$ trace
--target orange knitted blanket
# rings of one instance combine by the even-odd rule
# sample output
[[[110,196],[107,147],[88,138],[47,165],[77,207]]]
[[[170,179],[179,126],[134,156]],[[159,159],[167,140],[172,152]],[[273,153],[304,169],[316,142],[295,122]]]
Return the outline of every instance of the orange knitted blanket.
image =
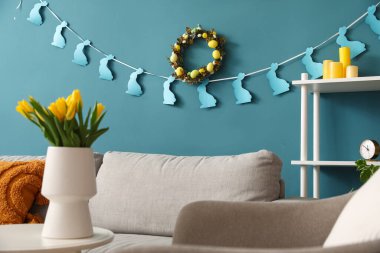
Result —
[[[42,218],[36,215],[32,215],[29,211],[35,201],[40,205],[44,205],[48,204],[48,200],[41,195],[42,180],[45,162],[37,160],[33,161],[24,161],[12,162],[0,161],[0,224],[18,224],[26,222],[29,223],[41,223],[43,222]]]

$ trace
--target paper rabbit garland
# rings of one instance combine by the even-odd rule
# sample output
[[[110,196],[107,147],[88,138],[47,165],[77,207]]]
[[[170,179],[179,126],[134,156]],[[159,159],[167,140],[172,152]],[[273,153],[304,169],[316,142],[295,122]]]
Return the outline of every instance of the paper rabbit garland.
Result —
[[[349,57],[352,59],[354,58],[365,51],[366,51],[366,49],[365,44],[359,41],[349,41],[345,35],[347,31],[347,28],[345,27],[340,27],[339,30],[339,35],[336,41],[336,43],[342,47],[349,47],[350,49],[351,56]]]
[[[111,54],[100,60],[99,71],[99,78],[105,80],[109,80],[109,81],[113,80],[113,76],[112,72],[108,67],[108,63],[109,61],[114,59],[114,56]]]
[[[373,5],[368,8],[368,14],[365,20],[365,24],[366,22],[370,27],[373,32],[378,35],[380,35],[380,22],[375,15],[376,10],[376,6],[374,5]],[[377,38],[380,39],[380,36]]]
[[[274,92],[273,93],[274,96],[289,91],[289,83],[283,79],[278,78],[276,72],[278,68],[278,63],[273,63],[272,62],[270,71],[268,72],[266,76],[269,81],[270,85]]]
[[[212,95],[207,92],[207,90],[206,86],[208,85],[209,81],[210,80],[206,79],[197,87],[197,90],[199,94],[199,100],[201,104],[200,108],[202,109],[206,108],[215,107],[216,105],[216,100]]]
[[[322,63],[314,62],[314,61],[311,55],[313,54],[314,49],[311,47],[310,47],[306,49],[305,55],[302,59],[302,63],[305,65],[307,72],[311,75],[311,79],[316,79],[322,76],[323,72],[323,65]]]
[[[285,80],[278,77],[276,72],[278,67],[298,58],[302,57],[302,62],[313,80],[322,76],[322,64],[313,60],[313,54],[316,49],[319,49],[328,42],[335,38],[337,44],[343,47],[350,47],[351,59],[356,57],[367,50],[365,44],[359,41],[350,41],[346,35],[348,28],[352,28],[358,21],[365,19],[365,23],[369,25],[370,29],[377,35],[380,41],[380,20],[374,15],[380,2],[367,8],[367,12],[360,16],[350,24],[339,28],[339,33],[334,34],[324,41],[313,47],[307,48],[305,52],[289,58],[279,64],[275,63],[271,64],[270,68],[267,67],[247,73],[240,73],[236,76],[222,78],[210,80],[206,79],[202,82],[203,79],[199,78],[200,84],[193,82],[193,84],[198,85],[197,90],[202,108],[206,108],[215,107],[217,101],[212,95],[207,92],[207,86],[210,83],[233,80],[231,84],[233,88],[234,95],[236,99],[236,104],[242,104],[252,102],[252,96],[248,90],[243,87],[243,79],[247,76],[253,76],[268,70],[266,76],[273,91],[273,95],[278,95],[288,91],[290,87],[289,83]],[[142,68],[137,68],[125,62],[118,60],[111,54],[107,55],[101,50],[96,47],[88,40],[83,40],[82,36],[69,27],[67,22],[60,19],[60,15],[57,15],[48,5],[47,1],[41,0],[34,5],[29,14],[27,20],[35,25],[42,25],[44,20],[41,13],[45,6],[50,13],[59,23],[56,27],[53,39],[51,45],[60,48],[64,48],[66,44],[66,40],[62,33],[67,31],[72,33],[81,40],[79,44],[77,44],[72,62],[82,66],[88,65],[89,61],[87,57],[87,47],[90,47],[102,55],[99,64],[99,78],[103,80],[114,80],[114,75],[109,66],[109,61],[113,61],[135,70],[130,76],[126,93],[135,96],[140,96],[144,93],[139,83],[137,82],[138,76],[145,72]],[[194,39],[194,37],[206,39],[210,48],[217,48],[220,41],[216,40],[217,34],[213,29],[204,33],[195,33],[203,28],[199,25],[191,30],[189,27],[176,43],[172,45],[173,53],[169,59],[172,64],[176,63],[178,59],[178,52],[183,49],[183,44]],[[212,54],[214,60],[206,65],[190,72],[186,73],[182,67],[175,66],[175,75],[182,77],[177,79],[185,79],[188,75],[194,80],[201,75],[206,78],[205,73],[213,73],[220,63],[221,56],[221,52],[215,49]],[[176,101],[175,94],[170,89],[171,85],[176,79],[172,76],[167,77],[146,71],[145,73],[160,78],[166,79],[163,85],[163,104],[174,105]],[[21,0],[17,8],[21,8]]]
[[[64,28],[68,26],[68,23],[65,21],[64,21],[56,27],[56,31],[53,38],[53,42],[50,44],[59,48],[64,48],[66,43],[65,39],[62,34],[63,27]]]
[[[163,104],[170,105],[175,105],[173,104],[177,101],[176,100],[174,93],[170,90],[170,85],[175,81],[175,77],[173,76],[169,76],[167,81],[165,81],[163,85],[164,89],[163,94],[164,99]]]
[[[49,4],[45,1],[43,1],[39,3],[36,3],[31,11],[27,20],[36,25],[42,25],[43,21],[42,17],[41,16],[40,11],[42,7],[45,7]]]
[[[243,88],[242,85],[242,81],[245,77],[245,74],[243,73],[239,73],[236,80],[232,82],[232,84],[234,92],[235,97],[237,101],[236,100],[236,104],[240,104],[247,103],[251,102],[252,98],[252,96],[249,92],[249,91]]]
[[[141,87],[137,81],[138,75],[142,74],[143,73],[143,69],[142,68],[138,68],[137,70],[130,75],[130,78],[128,83],[128,87],[126,93],[135,96],[141,96],[143,93]]]
[[[89,46],[91,42],[88,40],[86,40],[81,43],[80,43],[76,46],[76,50],[74,52],[74,58],[72,61],[72,62],[82,66],[86,66],[88,63],[87,57],[84,52],[84,48],[87,46]]]

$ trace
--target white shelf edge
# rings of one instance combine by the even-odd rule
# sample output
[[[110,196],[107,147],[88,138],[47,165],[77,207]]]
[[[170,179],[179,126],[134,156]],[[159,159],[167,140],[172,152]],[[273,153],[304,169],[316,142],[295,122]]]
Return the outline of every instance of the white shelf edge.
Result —
[[[296,165],[315,166],[351,166],[349,167],[356,166],[354,161],[308,161],[292,160],[291,163],[291,165]],[[368,164],[380,165],[380,161],[367,161],[367,165]]]
[[[370,81],[380,81],[380,76],[367,76],[365,77],[345,78],[324,79],[304,80],[294,80],[293,79],[292,84],[297,86],[307,84],[318,84],[337,83],[357,82]]]
[[[369,77],[346,78],[330,79],[326,79],[304,80],[296,80],[292,82],[293,86],[302,87],[306,86],[308,91],[314,93],[314,92],[323,93],[353,92],[363,92],[376,91],[380,91],[380,76],[371,76]]]

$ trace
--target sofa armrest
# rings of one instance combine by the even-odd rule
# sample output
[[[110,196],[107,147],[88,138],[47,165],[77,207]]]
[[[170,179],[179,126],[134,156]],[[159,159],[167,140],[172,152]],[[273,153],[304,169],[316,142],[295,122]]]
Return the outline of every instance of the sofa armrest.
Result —
[[[196,245],[231,247],[279,248],[321,246],[327,237],[343,207],[354,193],[352,193],[328,199],[311,201],[283,202],[278,203],[270,202],[230,202],[210,201],[194,202],[184,207],[181,211],[176,223],[173,239],[173,244]]]
[[[370,242],[334,247],[324,248],[320,247],[298,248],[290,248],[257,249],[237,248],[223,247],[190,246],[179,245],[181,246],[155,246],[133,247],[123,252],[126,253],[359,253],[379,253],[380,245],[380,240]]]

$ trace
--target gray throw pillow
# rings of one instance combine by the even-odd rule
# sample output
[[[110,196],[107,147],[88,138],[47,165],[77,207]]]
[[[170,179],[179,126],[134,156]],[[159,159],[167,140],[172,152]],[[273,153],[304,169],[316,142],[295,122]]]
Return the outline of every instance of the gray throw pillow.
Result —
[[[274,153],[264,150],[257,152],[231,156],[178,156],[121,152],[107,152],[104,156],[103,162],[97,177],[97,195],[90,200],[90,207],[93,225],[107,228],[115,232],[126,233],[133,233],[172,236],[175,222],[181,208],[191,202],[202,200],[242,201],[271,201],[279,198],[280,192],[280,179],[282,162]]]
[[[0,161],[20,161],[39,160],[45,160],[46,157],[44,156],[31,156],[27,155],[15,156],[9,156],[3,155],[2,157],[0,154]],[[103,159],[103,154],[101,153],[94,152],[94,156],[96,173],[98,172],[102,163]]]

